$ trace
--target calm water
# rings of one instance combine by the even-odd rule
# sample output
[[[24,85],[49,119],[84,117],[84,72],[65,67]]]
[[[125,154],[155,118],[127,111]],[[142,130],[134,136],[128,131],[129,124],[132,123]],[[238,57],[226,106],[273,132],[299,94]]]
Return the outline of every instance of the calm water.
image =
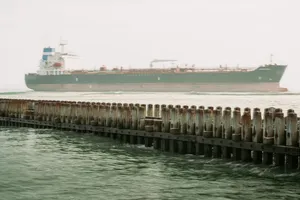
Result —
[[[283,171],[276,168],[269,168],[236,162],[227,162],[216,159],[208,159],[198,156],[163,153],[152,149],[137,145],[133,146],[90,134],[80,134],[72,132],[62,132],[50,130],[37,130],[25,128],[0,128],[0,199],[6,200],[15,199],[26,199],[30,200],[41,199],[146,199],[240,199],[246,200],[263,199],[300,199],[300,173],[296,171]],[[300,112],[300,95],[260,95],[256,94],[246,95],[236,95],[166,94],[139,94],[105,93],[25,93],[23,94],[1,94],[0,98],[60,99],[114,102],[128,102],[200,105],[254,107],[262,108],[271,106],[280,107],[284,109],[293,108]]]

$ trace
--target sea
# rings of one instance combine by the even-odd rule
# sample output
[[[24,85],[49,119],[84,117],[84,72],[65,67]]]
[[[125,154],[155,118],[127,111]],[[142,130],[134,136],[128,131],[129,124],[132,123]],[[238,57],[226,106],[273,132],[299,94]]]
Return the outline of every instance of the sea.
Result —
[[[256,165],[249,163],[235,162],[205,158],[201,156],[173,154],[156,150],[139,145],[130,145],[91,134],[87,134],[46,129],[18,128],[10,128],[0,127],[0,200],[92,200],[97,199],[102,200],[168,200],[187,200],[191,199],[216,200],[251,200],[260,199],[273,200],[278,199],[285,200],[300,199],[300,171],[296,170],[291,171],[275,167]],[[103,102],[187,105],[206,106],[239,107],[243,109],[247,107],[264,109],[269,107],[282,108],[285,113],[289,108],[300,114],[300,93],[199,93],[195,92],[179,93],[135,93],[121,92],[93,93],[82,93],[68,92],[64,93],[48,92],[17,91],[0,93],[0,98],[62,100]]]

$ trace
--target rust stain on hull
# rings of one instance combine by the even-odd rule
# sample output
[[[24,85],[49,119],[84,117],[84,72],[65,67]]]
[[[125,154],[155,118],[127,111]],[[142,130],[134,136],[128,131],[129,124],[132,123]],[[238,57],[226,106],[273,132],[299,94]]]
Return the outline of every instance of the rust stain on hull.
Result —
[[[197,92],[284,92],[288,91],[287,88],[280,87],[278,83],[265,83],[233,84],[184,84],[186,83],[178,84],[170,83],[162,84],[152,83],[154,84],[148,83],[150,84],[28,84],[27,87],[33,90],[38,91],[46,91],[69,92],[96,92],[119,91],[142,92],[188,92],[192,91]]]

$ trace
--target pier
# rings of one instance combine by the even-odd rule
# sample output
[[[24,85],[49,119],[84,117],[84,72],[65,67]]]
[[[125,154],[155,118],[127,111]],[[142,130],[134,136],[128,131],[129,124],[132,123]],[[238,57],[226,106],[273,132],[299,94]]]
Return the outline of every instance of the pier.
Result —
[[[225,107],[173,105],[118,103],[62,101],[19,99],[0,99],[0,127],[16,127],[49,128],[95,134],[132,144],[141,144],[159,150],[175,153],[201,155],[208,158],[217,158],[236,161],[249,162],[256,164],[284,167],[288,169],[300,169],[300,135],[297,115],[292,108],[284,114],[281,108],[266,108],[262,110],[258,108],[246,108],[242,110],[238,107]]]

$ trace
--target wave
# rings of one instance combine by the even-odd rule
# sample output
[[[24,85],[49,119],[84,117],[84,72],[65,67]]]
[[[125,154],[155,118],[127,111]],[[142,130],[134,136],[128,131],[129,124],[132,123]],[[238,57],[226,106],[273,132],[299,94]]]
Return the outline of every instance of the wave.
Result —
[[[33,91],[0,91],[0,95],[15,95],[27,93],[31,93]]]

